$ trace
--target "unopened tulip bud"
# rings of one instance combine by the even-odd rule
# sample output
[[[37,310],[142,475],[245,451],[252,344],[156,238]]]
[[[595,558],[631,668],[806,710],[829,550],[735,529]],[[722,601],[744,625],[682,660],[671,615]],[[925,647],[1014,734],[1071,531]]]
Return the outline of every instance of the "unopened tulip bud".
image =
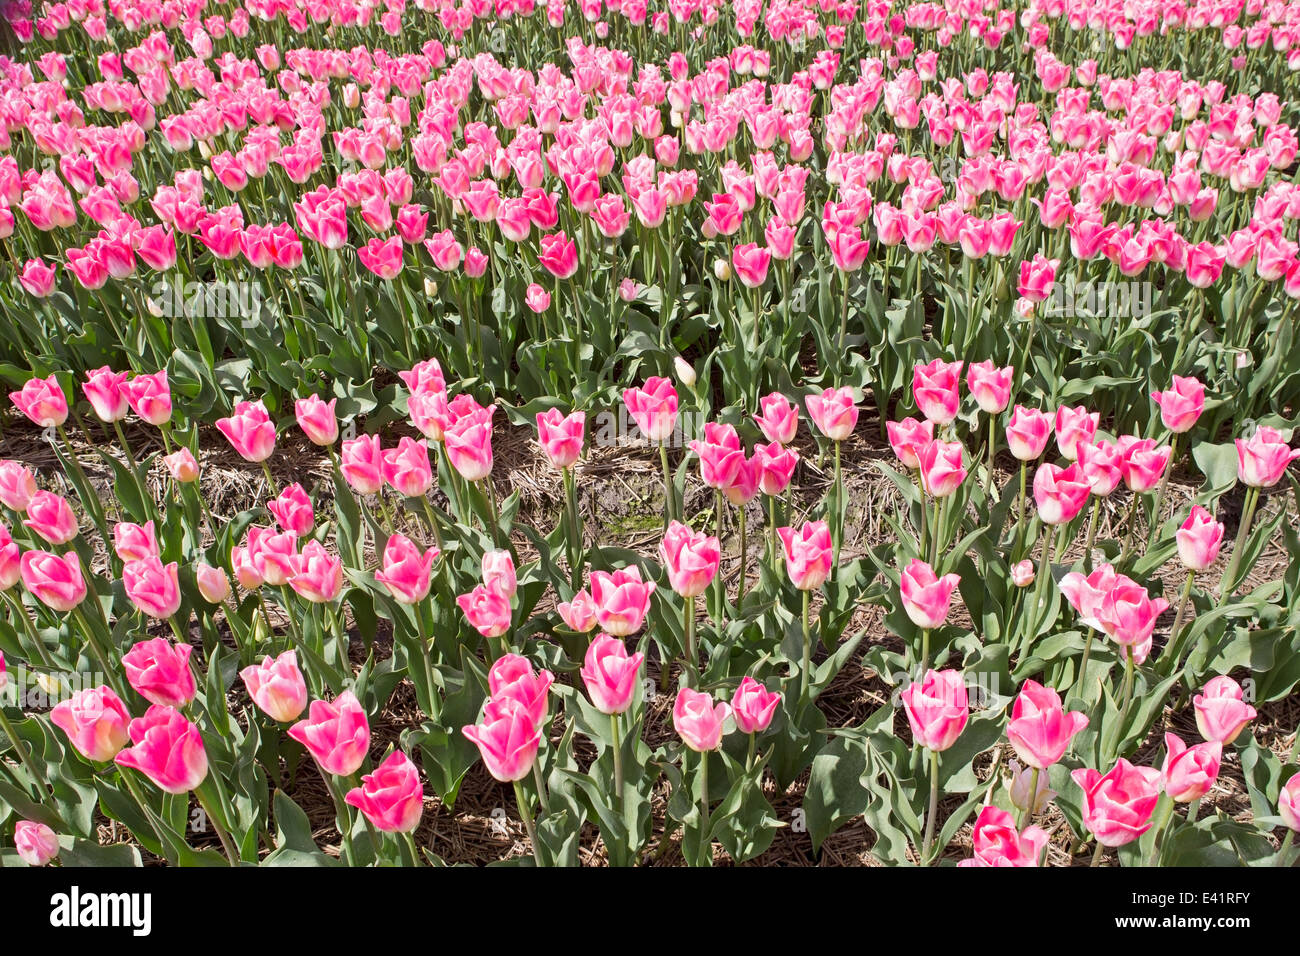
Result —
[[[1033,562],[1029,559],[1025,559],[1014,565],[1011,571],[1012,580],[1015,586],[1021,588],[1027,587],[1034,582],[1036,574]]]
[[[1033,772],[1032,768],[1022,767],[1017,761],[1011,760],[1008,765],[1012,773],[1009,795],[1012,805],[1023,812],[1029,803]],[[1056,796],[1056,792],[1050,789],[1048,774],[1040,772],[1036,791],[1034,797],[1033,813],[1037,814],[1042,812]]]
[[[229,579],[224,569],[201,563],[196,567],[196,579],[200,593],[206,601],[214,605],[223,602],[229,595],[231,589]]]
[[[688,388],[693,388],[697,380],[697,376],[694,367],[688,363],[685,359],[680,356],[676,356],[674,360],[674,366],[676,374],[680,382]]]
[[[726,259],[718,258],[713,261],[713,273],[718,280],[723,282],[730,281],[732,274],[732,269],[730,264]]]

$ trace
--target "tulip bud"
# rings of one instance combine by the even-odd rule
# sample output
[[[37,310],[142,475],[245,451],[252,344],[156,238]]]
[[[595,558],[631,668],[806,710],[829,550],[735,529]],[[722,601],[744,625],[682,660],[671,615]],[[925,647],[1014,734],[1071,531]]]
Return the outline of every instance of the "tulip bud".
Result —
[[[679,355],[674,358],[674,366],[677,377],[682,384],[688,388],[693,388],[697,382],[697,377],[694,367]]]
[[[1023,812],[1028,806],[1033,775],[1032,768],[1020,766],[1017,761],[1011,760],[1008,765],[1012,773],[1009,794],[1012,805]],[[1033,813],[1037,814],[1043,811],[1057,795],[1049,786],[1049,775],[1040,771],[1037,787],[1034,793]]]
[[[196,578],[199,591],[205,600],[213,605],[222,603],[229,595],[231,590],[229,579],[224,569],[208,565],[200,562],[196,569]]]
[[[1031,560],[1025,559],[1014,565],[1011,571],[1011,575],[1013,583],[1016,587],[1023,588],[1027,587],[1034,582],[1036,575],[1034,564]]]
[[[712,268],[715,276],[719,281],[725,282],[730,281],[732,274],[732,269],[730,263],[721,257],[714,260]]]

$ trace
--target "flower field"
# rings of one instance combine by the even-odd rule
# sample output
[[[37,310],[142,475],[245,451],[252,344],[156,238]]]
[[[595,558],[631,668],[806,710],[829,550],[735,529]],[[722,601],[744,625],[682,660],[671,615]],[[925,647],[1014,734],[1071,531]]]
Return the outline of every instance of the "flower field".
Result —
[[[1300,2],[1216,0],[580,0],[0,0],[0,375],[9,399],[0,416],[0,857],[3,866],[882,865],[927,866],[1291,866],[1300,855],[1300,470],[1293,432],[1299,418]]]

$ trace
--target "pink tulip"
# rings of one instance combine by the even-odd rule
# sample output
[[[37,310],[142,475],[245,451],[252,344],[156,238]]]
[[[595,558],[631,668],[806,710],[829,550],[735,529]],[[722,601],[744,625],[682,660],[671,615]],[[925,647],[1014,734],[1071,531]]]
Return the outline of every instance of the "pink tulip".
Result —
[[[388,239],[373,238],[363,246],[357,248],[357,255],[362,264],[381,279],[392,280],[403,270],[403,252],[402,241],[399,236],[393,236]]]
[[[1238,479],[1248,487],[1271,487],[1279,482],[1290,463],[1300,457],[1300,449],[1293,449],[1283,440],[1281,432],[1268,426],[1260,426],[1247,440],[1235,439],[1238,456]]]
[[[428,595],[431,585],[432,566],[440,553],[436,547],[422,552],[414,542],[402,534],[394,534],[389,538],[384,551],[381,569],[375,572],[376,582],[384,586],[398,603],[412,605],[421,601]]]
[[[282,529],[299,537],[307,537],[314,526],[314,513],[311,499],[299,483],[295,482],[285,487],[278,497],[269,501],[266,506]]]
[[[589,645],[580,674],[593,704],[601,713],[614,715],[623,713],[632,705],[639,672],[645,656],[638,652],[629,655],[623,641],[606,634],[600,634]]]
[[[536,415],[540,446],[553,467],[561,470],[572,467],[581,455],[584,440],[585,412],[579,411],[566,416],[556,407]]]
[[[276,429],[262,401],[244,401],[236,404],[232,416],[217,420],[216,425],[237,453],[247,461],[257,463],[265,461],[273,452],[276,439]]]
[[[274,587],[287,586],[297,570],[298,538],[290,532],[276,533],[273,529],[254,526],[247,531],[247,554],[262,581]]]
[[[541,729],[530,717],[525,707],[513,698],[492,698],[487,702],[480,724],[461,727],[463,735],[478,746],[483,762],[494,779],[506,783],[521,780],[531,772],[541,743]]]
[[[1032,560],[1028,559],[1023,559],[1011,568],[1011,578],[1014,585],[1019,588],[1024,588],[1032,585],[1036,577],[1036,570]]]
[[[154,373],[136,375],[122,386],[132,410],[144,421],[157,427],[168,423],[172,417],[173,407],[167,371],[164,369]]]
[[[1159,485],[1169,463],[1172,452],[1171,446],[1157,446],[1153,439],[1138,439],[1123,435],[1119,440],[1119,447],[1122,453],[1121,467],[1125,483],[1134,493],[1142,493],[1154,489]]]
[[[1007,730],[1008,737],[1017,754],[1029,767],[1044,770],[1058,762],[1063,756],[1074,736],[1088,726],[1089,718],[1081,712],[1065,712],[1060,697],[1054,690],[1029,679],[1024,685],[1014,704]]]
[[[297,422],[310,442],[320,446],[332,446],[338,437],[339,431],[335,409],[337,402],[336,397],[326,402],[315,394],[295,401],[295,415]]]
[[[1051,419],[1043,412],[1018,405],[1014,408],[1005,431],[1009,449],[1014,457],[1023,462],[1034,461],[1043,454],[1052,431]]]
[[[524,298],[525,304],[532,312],[539,314],[545,312],[549,307],[551,303],[550,293],[537,283],[532,283],[526,288]]]
[[[1121,574],[1103,598],[1098,613],[1098,618],[1106,634],[1122,646],[1131,648],[1136,663],[1141,663],[1149,651],[1156,621],[1169,605],[1164,598],[1152,599],[1144,587]]]
[[[4,460],[0,462],[0,502],[12,510],[21,513],[27,511],[31,500],[38,490],[34,475],[25,467],[16,461]]]
[[[129,562],[158,556],[159,552],[156,536],[154,521],[150,520],[143,525],[126,522],[119,522],[114,527],[114,551],[122,561]]]
[[[989,414],[999,414],[1008,406],[1014,377],[1014,368],[1010,366],[999,368],[988,360],[969,365],[967,371],[967,386],[982,411]]]
[[[229,579],[224,569],[199,562],[195,569],[196,584],[201,595],[208,603],[216,605],[221,603],[229,597],[231,589]]]
[[[1188,803],[1200,799],[1209,793],[1218,777],[1222,755],[1222,744],[1216,740],[1188,747],[1176,734],[1166,733],[1165,738],[1167,753],[1162,770],[1164,791],[1177,803]]]
[[[954,670],[936,671],[932,669],[927,671],[922,681],[909,684],[900,695],[911,728],[915,743],[937,753],[947,750],[954,744],[964,728],[969,716],[967,691],[960,672]]]
[[[949,363],[937,358],[924,366],[919,363],[914,366],[913,383],[913,396],[919,409],[926,419],[940,426],[947,425],[954,421],[960,409],[960,375],[963,363],[960,361]]]
[[[717,538],[694,532],[687,526],[675,520],[670,523],[659,548],[660,559],[666,569],[672,589],[683,597],[694,597],[704,593],[718,572],[720,561],[720,548]]]
[[[341,561],[337,556],[330,554],[319,541],[310,540],[294,560],[292,573],[288,581],[295,593],[313,603],[331,603],[339,598],[343,585],[343,570]]]
[[[1076,445],[1077,461],[1093,495],[1100,497],[1108,497],[1115,489],[1124,476],[1124,455],[1118,446],[1102,440],[1090,443],[1081,442]]]
[[[617,637],[626,637],[639,630],[649,609],[650,599],[656,588],[655,582],[643,582],[639,568],[634,565],[614,572],[597,571],[592,573],[590,587],[592,598],[597,608],[597,619],[601,630]]]
[[[82,389],[95,414],[101,421],[109,423],[119,421],[124,418],[128,410],[127,398],[123,385],[129,376],[129,372],[114,372],[107,365],[88,373]]]
[[[678,408],[678,397],[671,380],[661,377],[650,377],[642,387],[623,390],[623,399],[629,413],[646,439],[654,444],[666,441],[673,433],[676,424]]]
[[[1007,762],[1012,775],[1008,796],[1010,801],[1015,808],[1023,811],[1030,810],[1035,814],[1042,812],[1058,794],[1050,788],[1050,779],[1048,774],[1038,773],[1036,782],[1033,768],[1023,767],[1013,759]],[[1030,808],[1031,793],[1033,804]]]
[[[753,464],[758,489],[765,495],[774,497],[781,494],[787,489],[799,460],[799,453],[774,441],[769,445],[756,445],[754,449]]]
[[[762,733],[767,730],[781,701],[781,694],[769,691],[752,677],[746,676],[742,680],[734,694],[730,705],[737,729],[746,734]]]
[[[28,866],[39,867],[45,866],[57,856],[60,850],[57,835],[49,826],[43,823],[27,820],[22,820],[15,824],[14,833],[14,843],[17,854]]]
[[[548,670],[543,669],[535,673],[530,662],[522,656],[514,653],[507,653],[498,658],[489,671],[488,682],[490,695],[495,699],[513,699],[521,705],[534,723],[541,725],[547,717],[549,706],[549,693],[554,681],[554,675]]]
[[[56,546],[66,544],[77,536],[79,530],[76,516],[67,500],[57,494],[44,490],[38,490],[32,496],[28,504],[27,517],[23,524],[38,534],[49,543]]]
[[[1092,490],[1077,461],[1065,469],[1046,461],[1036,469],[1033,484],[1033,495],[1040,519],[1047,525],[1054,526],[1067,523],[1077,516],[1084,507]]]
[[[208,761],[199,728],[178,711],[168,706],[153,704],[142,717],[131,720],[128,730],[133,746],[118,753],[114,759],[117,764],[139,771],[166,793],[184,794],[198,787],[207,776]]]
[[[901,598],[904,609],[911,620],[918,628],[929,629],[941,627],[946,621],[953,592],[960,580],[959,574],[950,573],[938,578],[929,564],[914,558],[901,574]]]
[[[344,797],[346,803],[360,810],[376,829],[384,832],[411,833],[417,828],[422,814],[424,794],[417,767],[404,752],[395,749],[373,773],[362,776],[361,786],[350,789]]]
[[[558,603],[556,609],[568,629],[578,633],[586,633],[595,629],[598,623],[598,609],[591,597],[586,590],[579,590],[571,601]]]
[[[923,420],[907,417],[898,422],[887,422],[886,426],[889,444],[901,463],[908,469],[918,469],[920,465],[920,454],[934,439],[934,423],[927,419]]]
[[[410,498],[422,497],[432,488],[433,476],[427,446],[423,441],[417,441],[409,437],[402,437],[397,447],[382,452],[382,471],[384,480],[400,494]]]
[[[1091,443],[1094,439],[1100,416],[1097,412],[1089,412],[1082,406],[1071,408],[1062,405],[1057,412],[1055,422],[1058,449],[1063,457],[1070,461],[1077,460],[1077,444],[1082,443]]]
[[[828,524],[824,521],[808,521],[798,529],[789,526],[776,529],[784,548],[787,573],[797,589],[807,591],[818,590],[829,577],[833,560],[833,548]]]
[[[711,422],[705,424],[705,438],[691,441],[689,447],[700,457],[701,478],[706,486],[720,490],[732,484],[745,459],[739,438],[733,426]]]
[[[83,577],[78,556],[74,550],[62,556],[35,550],[23,553],[20,562],[23,585],[36,599],[57,612],[68,612],[80,604],[87,594],[87,586]]]
[[[193,699],[197,691],[196,683],[189,664],[192,648],[186,644],[177,644],[160,637],[137,643],[121,659],[128,681],[134,689],[153,704],[181,709]]]
[[[351,488],[355,493],[365,495],[379,493],[384,484],[383,469],[383,454],[380,437],[376,434],[343,441],[341,456],[341,472]]]
[[[841,388],[826,388],[819,394],[815,393],[807,396],[805,403],[810,418],[821,433],[833,441],[844,441],[852,434],[858,420],[859,410],[855,403],[853,390],[846,386]]]
[[[760,413],[755,414],[753,418],[768,441],[788,445],[794,438],[798,428],[799,418],[798,407],[792,403],[781,393],[773,392],[760,399]]]
[[[1220,675],[1207,682],[1202,692],[1193,698],[1197,728],[1205,740],[1218,742],[1225,746],[1233,743],[1250,722],[1258,715],[1256,709],[1244,701],[1244,694],[1239,684],[1230,677]]]
[[[992,805],[987,805],[981,809],[973,828],[973,857],[959,862],[958,867],[1036,867],[1043,850],[1049,840],[1049,833],[1032,824],[1021,833],[1017,830],[1014,819],[1007,811]]]
[[[199,480],[199,465],[192,452],[187,448],[182,447],[172,454],[163,456],[163,461],[171,478],[180,483],[189,483]]]
[[[1082,623],[1097,630],[1104,630],[1101,618],[1102,608],[1106,598],[1117,582],[1119,577],[1111,565],[1103,564],[1086,577],[1078,572],[1069,572],[1062,579],[1059,586],[1062,593],[1081,618]]]
[[[944,498],[950,496],[958,489],[968,473],[963,464],[963,445],[959,442],[949,442],[934,440],[923,446],[918,457],[918,462],[922,485],[926,493],[935,498]]]
[[[21,580],[21,550],[18,544],[14,542],[8,528],[0,523],[0,591],[7,591]]]
[[[357,771],[365,760],[370,745],[370,731],[366,714],[353,692],[349,690],[343,692],[332,702],[317,700],[311,702],[307,719],[294,723],[287,735],[308,749],[323,771],[341,777],[348,777]]]
[[[1213,565],[1218,556],[1225,531],[1224,523],[1214,521],[1214,516],[1200,505],[1196,505],[1192,509],[1188,517],[1176,533],[1177,546],[1180,559],[1184,566],[1193,571],[1203,571]]]
[[[1195,378],[1173,375],[1173,387],[1162,392],[1152,392],[1151,397],[1160,408],[1162,421],[1166,428],[1176,434],[1185,433],[1192,428],[1204,410],[1205,386]]]
[[[296,720],[307,706],[307,690],[304,678],[298,666],[295,649],[290,648],[276,657],[266,656],[260,663],[241,669],[240,675],[253,702],[265,713],[277,722],[286,723]]]
[[[10,392],[10,397],[14,405],[39,427],[44,428],[61,426],[66,420],[69,412],[67,401],[55,374],[45,379],[35,378],[28,380],[20,391]]]
[[[1289,829],[1300,833],[1300,772],[1290,778],[1280,790],[1278,801],[1278,814]]]
[[[483,480],[490,476],[493,465],[492,438],[492,418],[497,406],[492,405],[471,412],[457,419],[446,431],[444,437],[446,450],[452,465],[465,480],[471,482]]]
[[[1091,768],[1077,769],[1071,772],[1071,777],[1084,793],[1083,817],[1085,825],[1102,846],[1119,847],[1140,838],[1151,826],[1153,813],[1160,796],[1161,771],[1146,767],[1136,767],[1121,757],[1117,763],[1105,776]]]
[[[125,705],[114,691],[105,686],[79,690],[69,698],[58,702],[50,713],[50,721],[68,736],[69,741],[82,756],[93,762],[104,762],[112,759],[129,741],[127,726],[131,719]]]
[[[181,599],[177,562],[172,562],[166,565],[155,555],[140,560],[128,562],[123,569],[123,585],[127,596],[139,611],[150,617],[162,620],[169,618],[179,610]]]
[[[683,687],[679,691],[674,704],[673,713],[674,728],[687,746],[696,753],[704,753],[718,749],[726,730],[727,717],[732,716],[730,706],[725,703],[715,703],[709,694]]]
[[[736,246],[733,250],[733,266],[737,277],[744,286],[751,289],[761,287],[766,279],[771,259],[771,251],[752,243],[747,243]]]
[[[494,638],[503,635],[510,629],[513,613],[509,599],[484,585],[480,584],[467,594],[459,595],[456,600],[470,625],[485,637]]]

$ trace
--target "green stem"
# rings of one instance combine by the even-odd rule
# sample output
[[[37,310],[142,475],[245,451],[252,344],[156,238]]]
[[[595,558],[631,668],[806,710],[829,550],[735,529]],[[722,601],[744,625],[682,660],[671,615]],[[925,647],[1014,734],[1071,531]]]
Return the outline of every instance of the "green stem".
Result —
[[[660,443],[659,450],[665,485],[665,497],[666,517],[665,526],[677,518],[674,486],[670,469],[665,441]]]
[[[1286,860],[1289,855],[1295,839],[1296,831],[1288,829],[1287,833],[1283,840],[1278,854],[1276,858],[1275,866],[1279,867],[1283,867],[1287,865]]]
[[[745,508],[742,504],[739,508],[739,522],[740,556],[741,560],[738,587],[737,607],[742,603],[745,591],[747,566],[747,525]]]
[[[513,783],[519,813],[524,823],[526,832],[533,851],[534,859],[538,867],[543,867],[543,863],[535,832],[533,820],[521,782],[517,780]]]
[[[1245,497],[1244,508],[1229,563],[1220,582],[1220,593],[1222,597],[1228,596],[1228,588],[1236,588],[1235,578],[1238,572],[1260,493],[1259,487],[1250,487]]]
[[[930,751],[930,790],[929,803],[922,849],[921,866],[928,866],[931,861],[931,845],[934,834],[939,792],[939,751]]]
[[[1033,809],[1037,801],[1038,787],[1040,772],[1040,768],[1034,767],[1031,776],[1031,785],[1029,791],[1029,797],[1026,806],[1023,810],[1018,824],[1018,828],[1023,831],[1027,825],[1032,821]]]
[[[1148,550],[1155,544],[1161,524],[1161,510],[1169,479],[1176,461],[1178,434],[1173,434],[1170,441],[1170,456],[1157,489],[1153,508],[1148,540]]]
[[[701,791],[700,797],[701,815],[701,829],[700,833],[702,853],[706,854],[706,858],[711,862],[711,847],[709,790],[708,751],[700,752],[700,769]]]
[[[33,762],[26,746],[18,736],[12,724],[2,708],[0,708],[0,727],[4,730],[20,761],[34,781],[36,786],[36,791],[44,800],[44,791],[49,787],[43,775]]]
[[[615,808],[617,813],[622,816],[623,808],[623,774],[619,718],[619,714],[609,714],[612,738],[612,751],[614,770],[615,794]]]
[[[695,596],[685,598],[684,617],[683,623],[686,641],[686,650],[689,679],[693,685],[693,689],[698,689],[700,677],[698,652],[696,646],[695,623],[696,611]]]
[[[800,701],[807,699],[809,686],[809,673],[811,666],[811,642],[809,617],[810,595],[809,590],[802,590],[802,658],[800,676]]]
[[[217,833],[230,866],[234,867],[239,865],[240,859],[229,834],[225,827],[200,789],[196,788],[194,792],[197,800]]]

